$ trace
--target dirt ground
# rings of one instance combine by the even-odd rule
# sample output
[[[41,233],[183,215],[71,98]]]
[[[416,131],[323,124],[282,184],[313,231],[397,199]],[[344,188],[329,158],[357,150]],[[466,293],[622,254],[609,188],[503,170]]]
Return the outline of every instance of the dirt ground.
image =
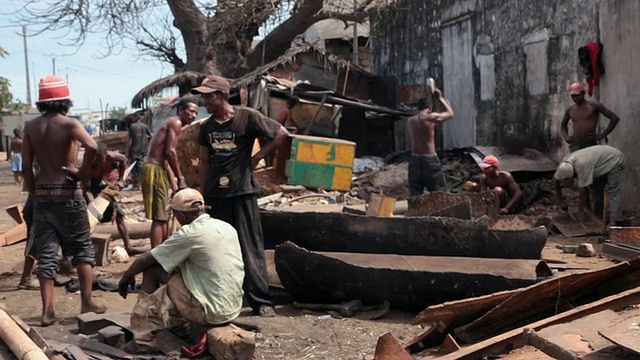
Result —
[[[320,313],[316,314],[305,314],[287,305],[279,305],[277,309],[279,316],[272,318],[261,318],[249,315],[249,308],[244,312],[239,321],[260,326],[261,330],[257,335],[258,342],[255,359],[372,359],[378,337],[387,332],[391,332],[400,342],[408,341],[425,330],[408,324],[415,314],[395,311],[382,319],[373,321],[356,317],[348,319],[329,318]],[[23,267],[23,254],[25,242],[0,248],[0,301],[7,311],[22,318],[29,325],[38,327],[41,308],[39,292],[16,289]],[[543,258],[561,261],[588,268],[598,268],[613,264],[609,260],[601,257],[579,258],[572,254],[564,254],[556,248],[556,244],[576,244],[588,241],[593,243],[598,250],[598,237],[569,240],[555,235],[550,237],[543,252]],[[55,290],[55,308],[58,315],[66,318],[65,322],[57,327],[73,332],[77,327],[75,316],[79,313],[80,305],[79,294],[65,292],[64,288],[58,286]],[[0,164],[0,208],[24,202],[26,194],[20,191],[22,187],[14,184],[8,163],[4,162]],[[136,295],[123,299],[116,293],[94,291],[93,295],[97,302],[108,305],[110,311],[130,311],[136,300]],[[96,267],[94,271],[96,275],[104,276],[117,281],[129,264],[112,264],[106,267]],[[0,234],[16,225],[5,211],[0,211]],[[135,245],[148,247],[148,239],[134,240]],[[122,245],[120,240],[112,242],[111,246]],[[67,280],[61,276],[59,280]]]

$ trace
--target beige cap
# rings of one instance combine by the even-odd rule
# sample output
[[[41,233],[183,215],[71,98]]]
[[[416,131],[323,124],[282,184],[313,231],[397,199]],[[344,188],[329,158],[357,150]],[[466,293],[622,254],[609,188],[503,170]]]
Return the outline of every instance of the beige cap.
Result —
[[[200,192],[194,189],[187,188],[177,192],[172,199],[168,208],[178,211],[185,212],[189,212],[198,211],[211,208],[208,206],[204,205],[204,200]]]
[[[555,173],[554,178],[557,180],[562,180],[570,178],[572,178],[574,174],[574,169],[573,167],[570,163],[566,162],[562,162],[558,167]]]

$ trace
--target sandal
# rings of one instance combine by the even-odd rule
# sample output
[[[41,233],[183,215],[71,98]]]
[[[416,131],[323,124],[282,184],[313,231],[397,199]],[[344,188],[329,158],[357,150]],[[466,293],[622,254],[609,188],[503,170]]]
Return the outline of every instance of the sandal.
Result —
[[[18,286],[18,289],[25,290],[40,290],[39,281],[36,280],[32,278],[28,280],[27,281],[21,280]]]
[[[254,310],[254,313],[262,317],[275,317],[276,313],[275,309],[271,306],[263,305],[264,306],[260,306],[257,310]]]

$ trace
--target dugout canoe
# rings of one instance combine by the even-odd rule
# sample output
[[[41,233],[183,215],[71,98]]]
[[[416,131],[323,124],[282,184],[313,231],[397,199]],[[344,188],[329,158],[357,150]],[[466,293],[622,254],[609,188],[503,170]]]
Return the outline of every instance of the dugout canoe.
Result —
[[[409,311],[419,311],[430,305],[530,286],[537,280],[536,269],[550,271],[544,262],[539,260],[505,259],[491,259],[371,254],[312,252],[290,242],[285,242],[275,248],[275,266],[281,283],[294,300],[302,302],[335,304],[357,299],[366,304],[377,305],[388,299],[392,307]]]
[[[371,217],[346,213],[294,212],[262,210],[261,217],[265,248],[272,249],[286,241],[293,241],[300,246],[312,251],[386,254],[518,259],[540,259],[542,251],[547,239],[547,229],[543,226],[513,230],[490,230],[486,216],[476,220],[464,220],[441,217]]]

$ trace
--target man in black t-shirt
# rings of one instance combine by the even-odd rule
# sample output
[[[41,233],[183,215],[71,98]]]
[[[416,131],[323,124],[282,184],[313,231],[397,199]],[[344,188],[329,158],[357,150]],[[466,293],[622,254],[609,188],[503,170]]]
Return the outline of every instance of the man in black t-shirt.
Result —
[[[212,116],[201,125],[198,143],[201,147],[200,154],[200,171],[201,177],[200,188],[206,203],[212,207],[209,211],[211,216],[232,224],[238,233],[245,267],[245,278],[243,288],[254,314],[262,316],[275,316],[275,312],[269,291],[260,216],[255,193],[256,183],[252,173],[259,160],[271,153],[286,139],[289,133],[282,125],[251,108],[232,106],[227,102],[230,86],[226,79],[219,76],[208,75],[200,86],[192,89],[191,93],[201,95],[206,109]],[[260,135],[272,140],[256,154],[252,156],[252,151],[255,140]]]
[[[141,117],[141,112],[136,112],[132,119],[132,123],[129,127],[128,131],[129,135],[129,144],[128,155],[130,163],[136,162],[131,174],[134,188],[139,188],[140,184],[140,178],[141,170],[145,162],[145,158],[148,152],[150,140],[153,135],[149,127],[140,121]]]

